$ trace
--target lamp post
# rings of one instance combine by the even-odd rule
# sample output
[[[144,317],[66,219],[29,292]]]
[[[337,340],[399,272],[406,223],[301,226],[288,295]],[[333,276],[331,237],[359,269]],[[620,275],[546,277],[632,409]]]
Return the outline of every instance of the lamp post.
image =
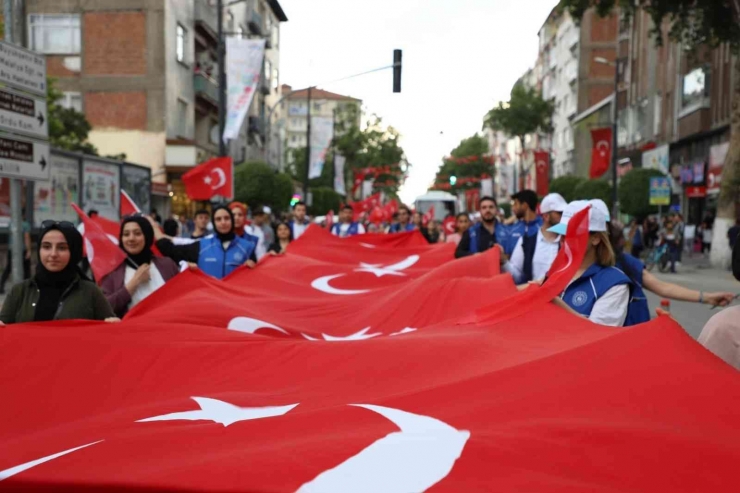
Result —
[[[611,66],[615,68],[614,83],[614,89],[612,105],[612,136],[611,155],[612,177],[613,182],[612,187],[612,197],[613,201],[612,214],[612,218],[616,218],[619,212],[618,201],[618,188],[617,184],[618,178],[618,118],[619,114],[618,103],[618,91],[623,59],[618,58],[613,62],[601,57],[597,57],[593,60],[597,63]]]

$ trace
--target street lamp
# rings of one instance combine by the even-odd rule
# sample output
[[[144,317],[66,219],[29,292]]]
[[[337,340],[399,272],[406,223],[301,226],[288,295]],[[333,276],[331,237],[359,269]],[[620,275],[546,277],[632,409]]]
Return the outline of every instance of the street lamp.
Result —
[[[615,68],[614,83],[614,89],[612,105],[612,145],[611,153],[612,177],[613,183],[612,187],[613,203],[612,218],[616,218],[619,212],[618,201],[617,174],[618,158],[617,154],[618,148],[618,88],[621,64],[621,60],[610,61],[603,57],[596,57],[592,60],[597,63],[611,66]]]

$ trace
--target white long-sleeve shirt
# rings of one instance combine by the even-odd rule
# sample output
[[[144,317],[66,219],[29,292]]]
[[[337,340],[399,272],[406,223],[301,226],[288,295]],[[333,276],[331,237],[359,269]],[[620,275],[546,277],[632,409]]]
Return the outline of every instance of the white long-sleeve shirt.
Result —
[[[532,263],[532,280],[540,280],[544,278],[556,257],[559,251],[559,236],[553,241],[546,239],[542,233],[542,229],[538,229],[537,235],[536,246]],[[522,284],[525,282],[523,269],[524,269],[523,235],[517,242],[513,251],[510,259],[504,266],[504,270],[512,275],[516,284]]]
[[[588,318],[593,322],[601,325],[619,327],[623,326],[627,316],[630,292],[628,285],[624,284],[612,287],[604,295],[597,299]]]

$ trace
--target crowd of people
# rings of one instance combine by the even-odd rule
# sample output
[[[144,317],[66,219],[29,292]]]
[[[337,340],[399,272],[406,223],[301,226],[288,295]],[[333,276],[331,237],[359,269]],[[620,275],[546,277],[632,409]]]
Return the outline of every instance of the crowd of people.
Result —
[[[643,250],[663,243],[670,244],[672,264],[678,261],[684,226],[680,213],[665,218],[661,227],[654,218],[625,226],[612,219],[605,203],[599,199],[567,202],[555,192],[539,201],[535,191],[524,189],[511,197],[511,217],[506,218],[493,197],[481,197],[475,217],[462,212],[454,218],[455,232],[446,235],[439,222],[402,204],[389,223],[380,225],[356,220],[352,207],[343,207],[335,224],[330,225],[329,232],[338,238],[383,231],[388,234],[419,231],[430,244],[455,243],[455,258],[463,258],[498,248],[502,272],[509,273],[521,290],[543,282],[563,243],[569,221],[580,212],[588,208],[589,241],[587,250],[576,275],[554,303],[566,310],[604,326],[630,326],[649,321],[651,314],[644,291],[650,291],[664,298],[725,307],[735,299],[735,293],[696,291],[659,279],[648,271],[640,257]],[[191,221],[166,220],[161,225],[155,215],[137,214],[125,217],[120,223],[119,246],[126,255],[125,261],[95,285],[83,261],[83,238],[74,224],[64,221],[44,221],[39,239],[36,274],[14,287],[3,304],[0,319],[3,324],[71,319],[119,321],[135,306],[185,269],[194,269],[221,280],[240,267],[255,268],[264,256],[285,254],[292,242],[304,234],[311,223],[305,203],[297,202],[289,216],[275,218],[268,207],[249,208],[247,204],[237,201],[197,211]],[[735,275],[740,278],[740,248],[734,248]],[[732,246],[736,245],[740,225],[739,221],[728,236]],[[726,333],[715,328],[711,340],[716,345],[717,335]]]

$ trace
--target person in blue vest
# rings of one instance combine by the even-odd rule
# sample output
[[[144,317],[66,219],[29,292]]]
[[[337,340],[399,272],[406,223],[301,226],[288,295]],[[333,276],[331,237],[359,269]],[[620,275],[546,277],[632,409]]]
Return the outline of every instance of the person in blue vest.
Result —
[[[191,244],[181,245],[175,245],[158,228],[154,228],[157,247],[163,255],[171,258],[177,262],[186,261],[192,268],[197,268],[209,275],[218,279],[222,279],[250,260],[256,263],[255,248],[254,244],[235,234],[234,227],[235,222],[233,214],[227,206],[219,205],[212,210],[212,220],[215,233]]]
[[[540,212],[543,219],[543,224],[537,231],[536,235],[524,235],[519,238],[509,261],[504,265],[504,270],[512,275],[516,284],[520,285],[530,281],[544,279],[560,249],[560,236],[547,230],[559,223],[563,212],[568,204],[561,195],[554,193],[544,197],[540,205]]]
[[[498,212],[498,206],[494,198],[487,196],[483,196],[479,201],[479,209],[481,221],[477,223],[464,232],[455,252],[455,258],[460,258],[484,252],[495,246],[501,249],[502,255],[502,261],[506,256],[500,241],[501,235],[501,231],[505,230],[505,226],[496,220],[496,215]]]
[[[353,207],[346,205],[341,210],[339,216],[339,222],[332,225],[331,231],[332,235],[341,237],[354,236],[360,234],[365,234],[365,229],[363,225],[357,222],[352,221],[354,213]]]
[[[615,267],[616,258],[610,242],[607,225],[607,218],[603,211],[586,201],[574,201],[566,207],[560,223],[550,228],[550,232],[565,236],[570,219],[579,212],[587,208],[589,209],[589,230],[590,234],[588,247],[581,264],[574,278],[561,295],[555,302],[575,313],[588,318],[593,322],[602,325],[619,327],[624,326],[628,312],[631,288],[631,282],[625,273]]]
[[[405,205],[400,205],[398,212],[398,222],[391,225],[388,232],[391,233],[395,233],[412,231],[415,229],[414,225],[410,222],[411,218],[411,211],[409,207]]]
[[[228,204],[228,207],[232,213],[234,218],[234,231],[237,236],[242,238],[249,242],[254,244],[255,248],[255,256],[256,254],[256,250],[259,243],[259,238],[249,233],[246,227],[246,220],[248,209],[247,203],[233,201]],[[253,261],[249,260],[246,265],[249,267],[254,267]]]
[[[538,195],[532,190],[525,189],[511,196],[512,202],[512,211],[517,220],[513,223],[507,225],[502,232],[507,232],[506,238],[500,237],[502,244],[507,255],[511,255],[519,239],[523,237],[532,237],[536,236],[541,227],[543,222],[542,217],[537,214]]]
[[[310,224],[310,221],[306,218],[307,210],[306,204],[300,200],[293,206],[293,219],[288,222],[293,240],[296,240],[303,234]]]

